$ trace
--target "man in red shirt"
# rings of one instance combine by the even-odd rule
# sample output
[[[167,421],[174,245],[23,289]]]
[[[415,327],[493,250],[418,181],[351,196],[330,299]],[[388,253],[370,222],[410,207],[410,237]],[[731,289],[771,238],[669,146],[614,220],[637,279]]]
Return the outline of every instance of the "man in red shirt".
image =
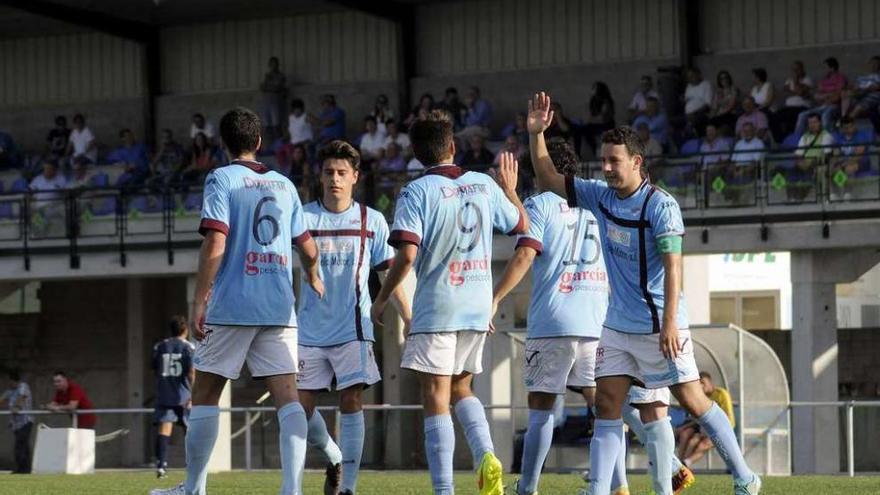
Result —
[[[58,412],[62,411],[91,410],[93,406],[82,387],[68,378],[64,372],[57,370],[53,377],[53,384],[56,390],[54,397],[52,402],[46,405],[47,409]],[[83,428],[94,429],[97,417],[93,414],[79,414],[77,420],[77,428]]]

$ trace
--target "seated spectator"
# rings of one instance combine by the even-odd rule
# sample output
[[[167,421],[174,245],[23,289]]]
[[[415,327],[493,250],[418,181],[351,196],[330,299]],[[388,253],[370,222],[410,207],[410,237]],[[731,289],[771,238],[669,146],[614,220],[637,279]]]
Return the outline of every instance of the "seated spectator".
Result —
[[[834,144],[838,146],[834,151],[832,162],[831,177],[838,170],[843,170],[849,177],[853,177],[860,172],[867,171],[870,167],[870,158],[864,153],[873,141],[873,134],[868,130],[859,130],[851,117],[842,117],[841,122],[841,130],[834,135]],[[850,199],[846,196],[850,191],[844,186],[845,199]]]
[[[705,137],[702,141],[699,149],[700,153],[704,154],[702,158],[702,163],[706,165],[727,160],[729,155],[730,145],[728,141],[720,136],[716,126],[710,123],[706,126]]]
[[[282,137],[276,140],[271,147],[271,151],[275,158],[276,166],[277,171],[286,177],[288,177],[290,173],[290,160],[292,156],[295,145],[291,144],[289,133],[285,130],[282,135]]]
[[[504,152],[510,152],[519,161],[525,153],[528,152],[528,148],[523,146],[515,136],[511,135],[505,139],[504,147],[495,155],[494,164],[499,164],[501,157]]]
[[[807,132],[801,136],[795,154],[804,158],[799,163],[798,167],[802,170],[814,167],[824,161],[824,158],[833,152],[830,146],[834,144],[833,136],[822,126],[822,122],[819,114],[813,113],[808,116],[807,127]]]
[[[873,56],[869,62],[869,73],[858,77],[854,88],[847,93],[849,100],[849,108],[847,115],[853,118],[859,118],[878,108],[878,104],[880,104],[880,56]]]
[[[280,135],[282,123],[282,118],[288,91],[286,83],[286,76],[280,69],[280,61],[278,57],[272,55],[268,62],[268,71],[259,87],[262,101],[262,123],[265,127],[267,132],[266,140],[271,142]]]
[[[747,123],[751,123],[754,127],[760,139],[765,140],[768,138],[768,120],[766,115],[762,111],[758,109],[753,97],[749,96],[743,99],[743,113],[737,118],[735,130],[737,138],[742,138],[742,127]]]
[[[21,156],[17,146],[11,136],[4,132],[0,131],[0,170],[2,170],[21,167]]]
[[[578,131],[575,123],[565,115],[563,108],[556,100],[551,103],[551,109],[553,113],[553,120],[544,135],[548,138],[560,138],[565,140],[572,144],[574,143]]]
[[[644,113],[647,106],[647,100],[652,97],[659,100],[659,95],[653,87],[653,81],[650,75],[642,75],[640,82],[640,87],[634,94],[628,108],[628,113],[629,121],[633,122],[635,118]]]
[[[89,165],[87,160],[81,157],[73,161],[71,174],[70,178],[67,182],[66,187],[69,189],[79,189],[93,187],[89,175]]]
[[[815,114],[821,116],[822,125],[827,131],[833,129],[834,123],[840,113],[841,104],[844,91],[847,85],[847,79],[839,70],[839,64],[836,58],[830,57],[824,60],[827,70],[825,77],[819,81],[815,99],[818,106],[801,112],[798,116],[795,132],[799,134],[805,131],[808,117]]]
[[[489,128],[492,115],[492,107],[486,100],[481,97],[479,88],[473,86],[468,89],[464,99],[465,107],[465,112],[463,115],[463,128],[459,133],[463,138],[468,139],[471,135],[478,134],[487,139],[491,134]]]
[[[731,157],[731,161],[735,163],[754,162],[758,162],[763,159],[764,153],[766,146],[764,142],[757,137],[755,127],[752,122],[745,122],[742,128],[742,136],[736,143],[734,147],[734,152]]]
[[[752,70],[753,78],[753,85],[750,91],[750,95],[753,99],[759,110],[766,113],[770,113],[775,97],[775,91],[773,85],[768,80],[768,76],[766,70],[762,68],[756,68]]]
[[[593,156],[598,156],[598,148],[597,143],[602,134],[606,131],[614,127],[615,123],[614,117],[615,113],[615,107],[614,102],[607,84],[601,81],[596,81],[592,87],[592,94],[589,101],[587,122],[583,127],[582,135],[587,144],[590,148]],[[575,149],[579,156],[581,152],[580,144],[576,143]],[[554,124],[560,115],[554,113]],[[555,134],[558,136],[567,137],[561,134]]]
[[[395,143],[390,143],[386,149],[384,156],[379,160],[377,168],[378,172],[406,172],[407,162],[402,155],[400,146]]]
[[[205,134],[201,133],[197,133],[193,141],[192,149],[190,153],[189,163],[181,171],[179,175],[179,181],[185,184],[201,184],[208,172],[217,166],[219,162],[215,149]]]
[[[63,198],[61,191],[67,187],[67,181],[63,175],[58,170],[58,163],[54,161],[48,160],[42,163],[42,173],[33,178],[29,185],[29,190],[37,192],[33,196],[34,200],[41,201],[57,200]]]
[[[464,127],[464,117],[467,113],[467,108],[463,105],[459,99],[458,90],[454,87],[448,87],[445,92],[444,99],[436,107],[447,112],[453,120],[455,130],[458,131]]]
[[[702,135],[708,113],[714,99],[714,92],[711,84],[703,78],[701,71],[695,67],[691,67],[687,72],[687,77],[688,83],[685,90],[684,97],[684,104],[685,114],[688,123],[698,135]]]
[[[736,123],[738,106],[740,96],[739,90],[733,83],[732,77],[728,71],[722,70],[717,74],[714,98],[709,116],[710,118],[709,122],[715,126],[716,130],[720,130],[723,135],[731,135]]]
[[[150,165],[150,176],[148,181],[151,186],[164,186],[170,184],[174,179],[175,175],[179,173],[183,167],[186,160],[186,154],[183,146],[176,142],[171,129],[164,129],[161,134],[162,139]]]
[[[403,122],[404,129],[409,129],[416,119],[418,119],[422,111],[429,112],[435,108],[435,101],[433,97],[430,93],[424,93],[421,97],[417,106],[413,108],[411,112],[406,116]]]
[[[700,429],[696,422],[690,420],[683,426],[679,428],[679,437],[678,442],[679,448],[678,457],[685,466],[691,467],[702,458],[705,453],[712,449],[713,443],[709,435]],[[731,427],[735,427],[735,418],[730,394],[726,389],[714,386],[711,376],[708,372],[700,372],[700,383],[706,396],[718,405],[724,412],[730,422]]]
[[[49,410],[57,412],[63,411],[68,412],[91,410],[93,406],[82,387],[67,377],[65,373],[57,370],[53,376],[53,383],[55,390],[53,401],[45,406]],[[97,419],[95,414],[78,414],[76,422],[78,428],[94,429]]]
[[[386,136],[378,130],[375,117],[369,116],[364,119],[364,125],[365,131],[360,138],[358,147],[360,152],[362,161],[366,164],[373,162],[381,158],[384,150]]]
[[[307,159],[307,155],[305,147],[301,144],[297,144],[292,147],[288,162],[288,177],[298,186],[309,185],[311,178],[311,167]]]
[[[109,153],[106,158],[109,163],[125,165],[125,172],[120,179],[119,185],[131,185],[143,182],[149,174],[149,161],[145,145],[136,142],[133,132],[129,129],[122,129],[119,134],[121,145]]]
[[[294,99],[291,103],[291,110],[288,117],[288,131],[290,138],[290,144],[294,145],[301,144],[307,146],[313,141],[313,134],[311,126],[308,121],[308,116],[305,112],[304,102],[300,99]]]
[[[388,134],[386,126],[388,122],[395,119],[395,113],[389,104],[388,96],[384,94],[377,95],[373,111],[369,114],[376,119],[377,127],[382,134]]]
[[[797,118],[800,113],[812,106],[812,94],[814,82],[805,72],[803,62],[798,59],[792,63],[790,77],[785,81],[783,92],[785,98],[783,107],[776,112],[771,122],[774,138],[777,142],[781,142],[787,135],[794,131]]]
[[[646,158],[650,166],[661,157],[663,153],[662,145],[650,134],[650,130],[647,123],[641,120],[635,127],[640,140],[644,143]]]
[[[73,128],[69,136],[68,148],[65,155],[72,160],[82,156],[88,159],[90,163],[95,163],[97,159],[97,145],[94,134],[86,125],[85,119],[82,114],[76,114],[73,118]]]
[[[190,139],[194,140],[199,133],[203,134],[209,141],[213,143],[216,136],[214,126],[205,119],[204,115],[200,113],[195,113],[192,118],[192,123],[190,129]]]
[[[317,117],[310,117],[310,122],[319,129],[318,134],[318,144],[324,144],[333,140],[341,139],[345,139],[346,129],[346,116],[345,111],[338,107],[334,95],[330,94],[326,94],[321,97],[321,111]]]
[[[458,164],[463,167],[468,168],[479,168],[490,165],[494,162],[494,156],[485,146],[485,141],[482,135],[476,134],[471,136],[469,140],[470,148]]]
[[[414,156],[407,164],[406,169],[410,177],[419,176],[425,169],[424,165],[416,158]]]
[[[396,121],[392,120],[387,122],[386,127],[388,132],[383,146],[387,149],[388,144],[394,143],[399,146],[403,156],[408,158],[412,154],[411,145],[411,141],[408,134],[400,132]]]
[[[524,145],[528,145],[528,132],[526,124],[527,115],[523,112],[518,112],[515,116],[514,121],[510,123],[502,130],[501,135],[502,137],[506,138],[510,136],[514,136]]]
[[[644,113],[636,118],[632,125],[635,127],[642,123],[646,124],[652,137],[665,148],[666,147],[669,130],[668,127],[668,121],[666,115],[660,111],[659,100],[654,97],[648,97],[647,104]]]
[[[61,115],[55,117],[55,127],[50,130],[47,137],[48,149],[48,154],[53,158],[58,159],[64,156],[67,148],[71,131],[67,126],[67,120],[65,116]]]

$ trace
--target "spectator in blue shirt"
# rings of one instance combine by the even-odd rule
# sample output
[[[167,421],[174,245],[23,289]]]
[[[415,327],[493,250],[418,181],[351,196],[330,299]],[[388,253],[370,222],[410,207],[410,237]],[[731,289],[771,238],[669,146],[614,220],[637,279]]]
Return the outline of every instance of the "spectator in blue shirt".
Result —
[[[19,168],[21,165],[21,157],[17,147],[12,137],[7,133],[0,131],[0,170],[15,168]]]
[[[473,135],[479,135],[485,139],[490,137],[489,124],[492,114],[492,109],[489,103],[481,98],[479,89],[476,87],[470,87],[465,97],[465,108],[463,120],[464,127],[459,133],[463,139],[469,140]]]
[[[873,140],[873,134],[868,130],[859,130],[856,125],[854,119],[850,117],[842,117],[840,124],[840,131],[834,134],[834,144],[840,146],[834,150],[835,157],[832,162],[832,176],[838,170],[842,170],[850,177],[854,177],[857,173],[866,171],[870,166],[869,157],[864,153]]]
[[[107,162],[114,164],[120,163],[125,165],[126,170],[119,180],[117,185],[130,185],[140,183],[146,178],[149,173],[149,160],[146,148],[143,144],[136,142],[133,132],[129,129],[122,129],[119,134],[121,142],[121,146],[110,152],[107,156]]]
[[[454,123],[454,127],[456,131],[460,130],[464,125],[463,118],[467,111],[466,107],[460,101],[457,89],[454,87],[448,87],[445,91],[444,100],[437,105],[438,108],[447,112],[452,118]]]
[[[519,142],[524,145],[528,145],[528,132],[526,124],[526,114],[523,112],[518,112],[515,116],[515,120],[507,125],[502,131],[501,136],[505,138],[512,136],[516,137]]]
[[[14,370],[8,371],[9,388],[0,394],[0,407],[7,406],[11,412],[9,416],[9,427],[13,430],[14,442],[13,449],[16,467],[13,473],[20,474],[26,474],[31,472],[31,433],[33,426],[33,416],[26,414],[21,414],[20,411],[33,409],[33,400],[30,388],[27,383],[22,380],[19,372]]]
[[[668,120],[665,114],[660,111],[659,100],[653,97],[648,97],[646,103],[646,107],[644,113],[638,116],[633,123],[633,127],[637,128],[640,123],[645,123],[648,127],[652,137],[665,148],[668,140]]]
[[[337,107],[335,96],[331,94],[326,94],[321,97],[321,112],[317,118],[313,118],[313,124],[319,128],[319,144],[323,144],[333,140],[341,139],[345,140],[346,128],[346,116],[343,110]]]

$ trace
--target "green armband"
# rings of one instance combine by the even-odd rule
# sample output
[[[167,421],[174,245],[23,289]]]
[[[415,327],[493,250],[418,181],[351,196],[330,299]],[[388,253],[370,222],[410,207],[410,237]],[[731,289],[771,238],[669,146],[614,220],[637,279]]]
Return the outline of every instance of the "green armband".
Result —
[[[669,235],[657,239],[657,248],[659,254],[682,254],[682,236],[678,235]]]

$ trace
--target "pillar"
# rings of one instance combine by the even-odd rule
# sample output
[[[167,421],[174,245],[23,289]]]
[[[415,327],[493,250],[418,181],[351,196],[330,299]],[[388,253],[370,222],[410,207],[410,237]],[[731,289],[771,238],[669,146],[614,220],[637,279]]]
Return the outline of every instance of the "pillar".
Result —
[[[127,408],[142,408],[144,397],[144,373],[147,366],[145,362],[145,354],[144,323],[144,288],[143,279],[133,278],[126,280],[126,404]],[[152,452],[147,453],[146,446],[146,440],[151,430],[146,426],[153,419],[140,415],[124,417],[125,425],[130,431],[125,440],[126,446],[123,450],[123,466],[141,467],[145,461],[151,458]]]

